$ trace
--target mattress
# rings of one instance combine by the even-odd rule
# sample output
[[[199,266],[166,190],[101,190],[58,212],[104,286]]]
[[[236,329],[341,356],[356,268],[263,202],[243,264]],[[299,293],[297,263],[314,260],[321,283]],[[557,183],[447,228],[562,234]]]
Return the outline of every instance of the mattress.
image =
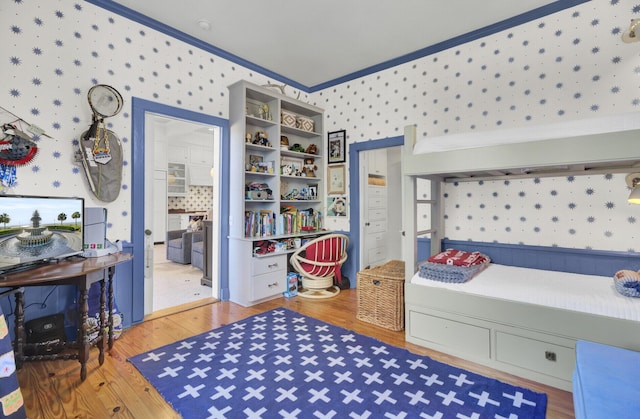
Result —
[[[484,270],[465,283],[447,283],[426,279],[415,274],[410,283],[414,284],[447,289],[477,295],[552,307],[636,321],[640,321],[640,298],[635,298],[622,296],[615,290],[613,277],[569,273],[517,267],[496,264],[492,263]]]

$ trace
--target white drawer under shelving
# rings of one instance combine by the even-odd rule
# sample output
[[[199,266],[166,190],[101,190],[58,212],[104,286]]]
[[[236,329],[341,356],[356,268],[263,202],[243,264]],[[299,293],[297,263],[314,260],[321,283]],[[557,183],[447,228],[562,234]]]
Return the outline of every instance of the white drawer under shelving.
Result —
[[[258,301],[270,297],[281,294],[286,290],[286,274],[283,270],[275,272],[272,272],[252,277],[251,282],[251,297],[252,301]]]
[[[254,276],[274,272],[285,270],[287,266],[287,259],[285,254],[274,256],[256,258],[252,258],[251,275]]]

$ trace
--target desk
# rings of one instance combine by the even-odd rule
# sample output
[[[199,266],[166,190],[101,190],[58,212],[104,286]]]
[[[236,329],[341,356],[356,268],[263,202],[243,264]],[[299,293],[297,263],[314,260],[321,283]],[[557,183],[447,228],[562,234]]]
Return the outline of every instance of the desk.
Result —
[[[113,278],[117,264],[131,260],[132,254],[120,253],[94,258],[71,257],[55,263],[46,264],[32,269],[0,276],[0,287],[18,288],[15,294],[16,307],[15,312],[15,340],[14,347],[16,367],[20,368],[23,362],[30,361],[65,359],[78,359],[81,365],[81,380],[85,380],[87,372],[86,365],[91,345],[87,331],[88,307],[88,292],[91,284],[100,281],[100,321],[98,337],[94,341],[98,342],[99,354],[99,365],[103,364],[104,360],[105,344],[109,351],[113,346],[113,309],[114,305],[113,286]],[[24,316],[24,299],[23,288],[33,286],[53,286],[55,285],[76,285],[79,292],[79,321],[78,336],[76,342],[66,342],[60,346],[64,349],[77,349],[77,353],[58,353],[43,355],[24,356],[25,345]],[[108,320],[104,317],[108,297]],[[105,339],[105,331],[108,322],[108,339]],[[107,279],[105,284],[105,275]]]

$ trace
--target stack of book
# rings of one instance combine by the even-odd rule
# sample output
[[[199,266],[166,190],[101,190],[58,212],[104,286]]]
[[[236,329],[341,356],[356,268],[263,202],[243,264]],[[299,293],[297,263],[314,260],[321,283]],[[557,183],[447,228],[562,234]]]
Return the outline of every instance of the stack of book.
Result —
[[[248,211],[245,212],[245,237],[267,237],[281,235],[288,235],[297,234],[302,232],[315,231],[322,229],[323,221],[322,213],[313,209],[299,210],[294,207],[283,207],[279,215],[275,215],[272,210]]]

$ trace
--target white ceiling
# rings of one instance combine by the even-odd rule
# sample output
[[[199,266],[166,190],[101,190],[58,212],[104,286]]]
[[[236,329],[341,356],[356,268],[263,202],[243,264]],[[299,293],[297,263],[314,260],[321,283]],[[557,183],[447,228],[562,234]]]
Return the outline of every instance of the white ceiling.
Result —
[[[581,2],[580,0],[394,0],[216,0],[116,0],[112,1],[158,22],[138,20],[151,26],[159,22],[167,26],[157,25],[157,29],[167,32],[177,30],[238,58],[240,63],[253,65],[258,70],[288,84],[311,88],[332,82],[359,72],[368,72],[373,65],[378,70],[388,67],[390,59],[397,65],[403,56],[419,54],[426,55],[435,48],[442,49],[504,29]],[[202,29],[197,22],[204,19],[211,23],[210,29]]]

